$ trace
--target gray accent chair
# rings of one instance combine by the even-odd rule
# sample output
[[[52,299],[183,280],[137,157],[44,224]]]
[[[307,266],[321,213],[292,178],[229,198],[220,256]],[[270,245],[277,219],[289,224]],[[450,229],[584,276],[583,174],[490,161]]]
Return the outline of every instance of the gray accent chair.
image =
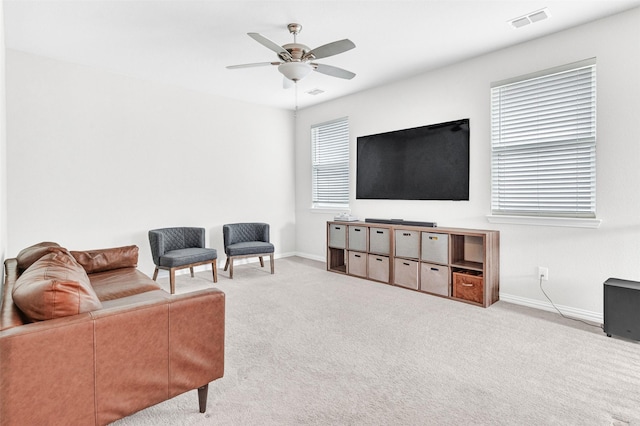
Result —
[[[173,227],[150,230],[148,234],[150,243],[153,261],[156,266],[152,280],[156,280],[159,269],[170,270],[170,286],[171,294],[175,294],[175,271],[180,269],[189,268],[192,278],[194,274],[194,267],[208,264],[212,264],[213,282],[217,284],[217,249],[205,248],[205,229],[193,227]]]
[[[274,274],[274,245],[269,242],[269,235],[270,229],[269,224],[263,223],[236,223],[223,225],[223,230],[224,248],[227,258],[224,270],[229,269],[229,277],[233,279],[233,263],[234,259],[251,257],[259,257],[261,267],[264,267],[264,263],[263,256],[269,256],[270,260],[271,274]]]

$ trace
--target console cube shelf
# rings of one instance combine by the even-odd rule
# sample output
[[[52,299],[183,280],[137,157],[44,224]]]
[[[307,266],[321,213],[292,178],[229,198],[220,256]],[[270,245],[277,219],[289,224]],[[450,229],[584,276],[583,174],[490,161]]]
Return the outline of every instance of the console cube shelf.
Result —
[[[345,222],[329,221],[327,225],[327,270],[350,275],[486,307],[499,300],[499,231],[452,228],[440,228],[364,222]]]

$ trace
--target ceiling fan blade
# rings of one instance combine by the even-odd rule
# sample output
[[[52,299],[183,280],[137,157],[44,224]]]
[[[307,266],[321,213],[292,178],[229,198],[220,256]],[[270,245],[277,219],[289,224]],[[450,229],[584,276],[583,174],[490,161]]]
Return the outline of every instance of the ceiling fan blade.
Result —
[[[352,79],[356,74],[352,72],[336,67],[328,65],[322,64],[318,64],[312,63],[311,65],[314,67],[315,71],[328,75],[335,77],[346,79]]]
[[[258,33],[246,33],[251,37],[262,45],[279,54],[283,59],[288,60],[292,60],[291,54],[281,46],[272,41]]]
[[[228,69],[236,69],[245,68],[256,67],[272,65],[279,65],[282,63],[280,62],[262,62],[258,63],[254,63],[235,65],[225,67]]]
[[[319,59],[339,54],[352,49],[355,48],[355,44],[348,39],[344,39],[330,43],[329,43],[311,50],[304,55],[303,59],[311,58],[312,59]]]

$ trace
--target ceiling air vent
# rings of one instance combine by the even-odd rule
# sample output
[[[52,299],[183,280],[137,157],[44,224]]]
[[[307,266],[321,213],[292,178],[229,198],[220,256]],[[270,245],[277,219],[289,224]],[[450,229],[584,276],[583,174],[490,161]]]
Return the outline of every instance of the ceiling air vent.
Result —
[[[518,17],[508,21],[509,24],[514,28],[520,28],[529,24],[537,22],[546,19],[550,16],[547,8],[545,8],[540,10],[532,12],[526,15]]]

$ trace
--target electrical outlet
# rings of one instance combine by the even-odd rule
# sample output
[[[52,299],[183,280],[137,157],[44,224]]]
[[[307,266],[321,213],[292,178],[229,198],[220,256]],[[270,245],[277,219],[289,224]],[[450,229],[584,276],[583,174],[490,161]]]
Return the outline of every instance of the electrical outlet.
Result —
[[[538,269],[538,278],[543,280],[544,281],[548,281],[549,277],[549,271],[547,267],[543,267],[539,266]]]

